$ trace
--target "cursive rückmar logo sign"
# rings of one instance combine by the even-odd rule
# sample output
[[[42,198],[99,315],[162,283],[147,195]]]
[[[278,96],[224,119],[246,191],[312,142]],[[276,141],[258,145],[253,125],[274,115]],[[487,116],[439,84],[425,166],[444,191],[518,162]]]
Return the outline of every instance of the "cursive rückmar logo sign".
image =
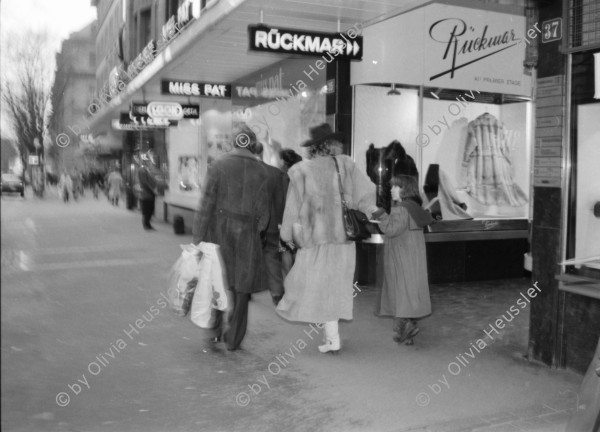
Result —
[[[454,78],[455,71],[517,45],[521,41],[516,36],[514,28],[507,29],[493,34],[489,34],[488,25],[479,30],[458,18],[445,18],[432,24],[429,30],[429,37],[436,42],[444,44],[445,48],[442,60],[450,60],[449,68],[431,76],[429,80],[434,80],[442,76],[450,74],[450,78]]]

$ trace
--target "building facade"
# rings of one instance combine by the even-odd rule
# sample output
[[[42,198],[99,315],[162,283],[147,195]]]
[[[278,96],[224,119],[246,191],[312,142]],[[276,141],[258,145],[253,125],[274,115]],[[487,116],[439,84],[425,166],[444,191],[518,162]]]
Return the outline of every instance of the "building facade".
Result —
[[[202,181],[211,160],[230,149],[231,125],[238,120],[248,122],[265,146],[265,162],[278,165],[277,150],[285,146],[299,151],[310,127],[325,121],[348,136],[347,151],[362,169],[371,170],[367,162],[369,148],[380,149],[398,140],[415,162],[424,194],[435,193],[451,212],[426,235],[431,281],[476,280],[522,276],[527,269],[542,292],[532,301],[529,350],[529,359],[582,371],[590,361],[600,333],[598,244],[590,233],[598,233],[599,196],[588,167],[599,158],[592,143],[599,132],[597,121],[593,121],[598,105],[598,33],[600,14],[597,0],[508,1],[414,1],[400,7],[396,1],[357,1],[352,9],[334,0],[322,2],[312,10],[300,10],[285,2],[250,0],[153,0],[97,0],[99,19],[112,11],[122,30],[109,32],[96,47],[105,54],[97,73],[99,92],[89,124],[96,134],[109,132],[120,136],[126,177],[132,178],[136,158],[148,148],[155,148],[169,185],[157,209],[165,221],[181,214],[189,226],[200,197]],[[377,274],[379,244],[364,245],[360,266]]]
[[[87,109],[90,100],[94,98],[96,87],[96,55],[95,50],[96,22],[90,24],[83,29],[70,35],[62,44],[61,50],[56,54],[56,73],[51,95],[52,111],[50,124],[51,134],[58,149],[54,154],[57,172],[64,169],[76,169],[81,171],[86,169],[83,154],[85,149],[91,145],[92,137],[84,126],[88,116]]]

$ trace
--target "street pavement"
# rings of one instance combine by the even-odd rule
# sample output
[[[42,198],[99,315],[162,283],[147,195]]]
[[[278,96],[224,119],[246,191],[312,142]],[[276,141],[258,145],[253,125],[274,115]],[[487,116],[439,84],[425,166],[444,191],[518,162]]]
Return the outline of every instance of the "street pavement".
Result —
[[[399,346],[392,341],[392,320],[375,317],[372,312],[378,292],[373,287],[355,286],[354,320],[341,323],[342,353],[322,355],[316,350],[323,335],[316,326],[287,322],[277,317],[268,292],[251,296],[248,333],[240,351],[231,352],[208,341],[209,333],[170,311],[165,300],[169,270],[181,251],[179,245],[191,242],[190,235],[177,236],[170,225],[155,220],[155,232],[143,231],[139,212],[111,206],[104,197],[94,200],[89,193],[77,202],[63,204],[52,189],[43,199],[3,196],[1,203],[2,258],[1,315],[2,431],[118,431],[396,431],[400,432],[503,431],[564,432],[567,420],[577,408],[581,375],[527,361],[528,307],[496,333],[489,328],[532,286],[527,279],[431,286],[434,314],[423,321],[414,346]]]

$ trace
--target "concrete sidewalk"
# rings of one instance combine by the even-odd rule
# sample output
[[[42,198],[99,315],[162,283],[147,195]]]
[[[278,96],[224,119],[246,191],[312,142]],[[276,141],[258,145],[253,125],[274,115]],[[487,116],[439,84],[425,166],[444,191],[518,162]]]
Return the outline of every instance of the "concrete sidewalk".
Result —
[[[248,333],[241,353],[263,358],[265,362],[264,379],[292,372],[308,375],[319,384],[317,392],[335,389],[333,395],[338,398],[334,403],[342,417],[357,418],[338,430],[354,430],[353,423],[361,424],[356,430],[410,432],[509,431],[562,432],[578,403],[578,389],[583,377],[571,371],[553,370],[542,364],[530,362],[526,359],[529,327],[528,289],[534,287],[529,279],[520,279],[436,285],[431,286],[433,314],[420,322],[421,329],[414,346],[399,345],[392,341],[392,319],[380,318],[372,314],[377,297],[377,288],[355,285],[354,320],[341,323],[343,350],[338,356],[319,354],[316,349],[322,335],[316,336],[318,328],[309,324],[290,323],[276,316],[268,293],[255,294],[251,307]],[[241,389],[252,399],[261,397],[254,393],[263,384],[258,378]],[[502,330],[495,325],[498,318],[506,325]],[[520,314],[508,313],[511,306],[516,307]],[[487,345],[477,351],[478,339]],[[168,230],[170,225],[160,223]]]
[[[240,351],[231,352],[208,342],[208,332],[162,307],[168,271],[180,252],[179,244],[191,242],[191,236],[174,236],[172,226],[156,221],[157,232],[144,232],[139,214],[88,196],[76,203],[64,204],[57,199],[29,200],[2,198],[2,430],[19,432],[44,431],[162,432],[202,430],[211,431],[422,431],[562,431],[570,413],[577,405],[577,393],[582,377],[569,371],[555,370],[526,361],[529,303],[523,309],[518,302],[531,286],[527,280],[515,280],[431,286],[433,314],[420,322],[421,329],[414,346],[398,345],[392,340],[392,321],[372,315],[378,291],[370,287],[357,287],[353,321],[340,323],[343,348],[339,355],[320,354],[321,331],[312,325],[286,322],[276,314],[268,292],[251,296],[248,332]],[[515,305],[520,312],[496,332],[489,329]],[[58,396],[70,396],[70,403],[60,406]],[[146,326],[135,331],[130,327],[139,321]],[[121,337],[128,345],[117,343]]]
[[[273,352],[272,362],[280,362],[281,353],[292,353],[299,344],[295,338],[311,341],[312,346],[304,348],[285,369],[298,369],[319,384],[316,393],[328,392],[346,419],[371,419],[368,423],[355,428],[346,423],[345,428],[325,430],[420,431],[442,432],[467,431],[562,431],[577,403],[577,391],[582,377],[568,371],[551,370],[545,366],[528,362],[525,358],[528,329],[528,309],[523,311],[496,333],[490,326],[512,306],[531,285],[525,280],[436,285],[431,287],[434,313],[420,323],[421,330],[413,346],[399,345],[392,341],[392,320],[375,317],[372,312],[377,295],[376,289],[361,287],[355,300],[354,321],[341,324],[343,350],[338,356],[324,355],[315,352],[319,337],[314,336],[315,342],[310,339],[313,329],[308,325],[290,324],[274,316],[267,296],[255,296],[248,334],[243,346],[246,351]],[[266,357],[265,378],[271,374]],[[261,397],[249,391],[251,397]]]

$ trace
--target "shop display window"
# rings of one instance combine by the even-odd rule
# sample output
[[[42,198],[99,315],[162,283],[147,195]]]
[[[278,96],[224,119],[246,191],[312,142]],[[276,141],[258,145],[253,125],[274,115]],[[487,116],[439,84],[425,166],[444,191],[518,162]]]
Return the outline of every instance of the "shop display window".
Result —
[[[528,218],[530,205],[531,151],[531,103],[514,97],[473,91],[454,91],[426,88],[424,92],[422,131],[415,144],[421,149],[421,171],[425,173],[424,186],[437,189],[437,196],[440,206],[440,211],[444,220]]]
[[[357,85],[354,92],[355,104],[353,155],[359,167],[364,168],[379,187],[379,205],[387,203],[385,185],[393,174],[417,175],[425,205],[439,220],[456,220],[528,219],[530,213],[532,130],[531,126],[532,103],[522,98],[480,92],[425,88],[421,105],[418,89],[386,85]],[[370,166],[374,154],[380,154],[382,159],[395,159]],[[406,154],[404,162],[399,159],[398,142]],[[413,172],[411,159],[417,169]],[[487,224],[486,229],[494,228]]]
[[[365,170],[377,187],[378,205],[388,209],[390,204],[389,183],[391,176],[398,173],[394,170],[394,163],[397,159],[398,145],[392,145],[393,141],[399,143],[405,153],[404,158],[418,162],[420,154],[415,142],[419,129],[419,97],[417,89],[411,88],[395,87],[392,92],[390,86],[368,85],[357,85],[354,89],[354,117],[353,140],[353,156],[359,168]]]
[[[177,127],[168,129],[168,152],[170,164],[169,177],[169,189],[167,203],[189,208],[195,208],[199,201],[202,186],[209,164],[222,154],[231,151],[231,101],[202,98],[200,102],[200,118],[196,120],[182,120]]]
[[[569,187],[564,194],[563,199],[567,206],[567,222],[565,226],[566,254],[566,282],[572,275],[578,287],[582,287],[580,277],[592,282],[594,296],[600,299],[598,279],[600,281],[600,177],[597,170],[600,165],[600,128],[598,122],[600,118],[600,102],[593,97],[599,86],[596,82],[597,70],[594,63],[594,52],[573,53],[571,63],[572,82],[571,107],[571,119]]]
[[[600,103],[581,104],[576,107],[577,113],[576,143],[575,160],[571,162],[574,168],[571,179],[572,183],[570,200],[571,221],[574,226],[568,241],[567,259],[571,259],[574,265],[569,271],[572,273],[600,279],[600,177],[597,172],[600,164],[600,129],[597,124],[600,117]]]

